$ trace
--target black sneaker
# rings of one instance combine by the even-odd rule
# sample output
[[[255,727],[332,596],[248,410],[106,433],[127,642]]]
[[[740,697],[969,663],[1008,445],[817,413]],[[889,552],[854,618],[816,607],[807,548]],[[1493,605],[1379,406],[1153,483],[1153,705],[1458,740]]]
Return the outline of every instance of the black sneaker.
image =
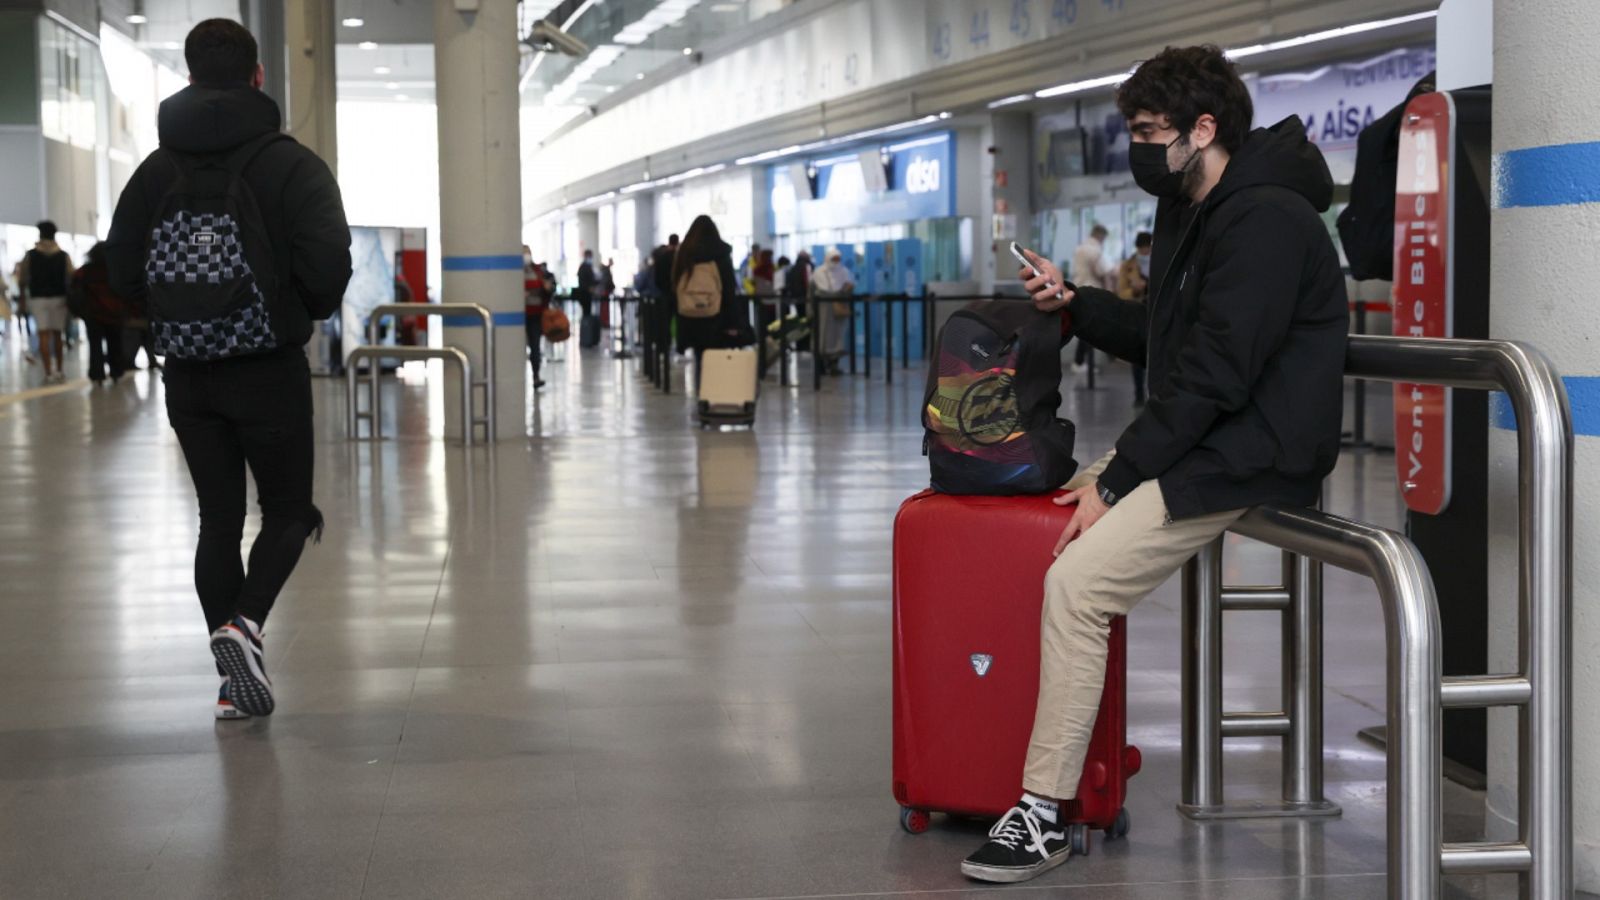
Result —
[[[211,641],[212,651],[217,662],[228,677],[228,693],[234,707],[239,711],[251,716],[267,716],[273,712],[275,705],[271,684],[265,672],[260,627],[244,616],[237,616],[213,633]]]
[[[961,867],[962,873],[969,878],[993,883],[1012,883],[1030,880],[1066,862],[1070,854],[1070,843],[1067,827],[1043,821],[1028,806],[1018,806],[1009,811],[990,831],[989,841],[964,861]]]

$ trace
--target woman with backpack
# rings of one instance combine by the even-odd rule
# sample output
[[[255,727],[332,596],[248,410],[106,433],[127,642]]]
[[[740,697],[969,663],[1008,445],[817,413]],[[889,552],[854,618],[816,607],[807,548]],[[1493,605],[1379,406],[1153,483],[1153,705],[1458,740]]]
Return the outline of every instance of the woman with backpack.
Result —
[[[694,220],[675,255],[672,280],[678,301],[677,316],[677,339],[679,351],[693,350],[695,359],[695,381],[697,390],[703,356],[707,349],[746,346],[754,340],[744,306],[734,303],[738,278],[731,260],[732,247],[722,240],[718,228],[709,216],[701,215]]]
[[[127,357],[123,350],[123,332],[128,316],[128,305],[111,289],[105,255],[104,242],[99,242],[88,251],[85,265],[74,273],[69,290],[69,303],[72,313],[84,321],[88,333],[89,349],[88,376],[93,383],[102,384],[108,372],[114,384],[125,374]]]

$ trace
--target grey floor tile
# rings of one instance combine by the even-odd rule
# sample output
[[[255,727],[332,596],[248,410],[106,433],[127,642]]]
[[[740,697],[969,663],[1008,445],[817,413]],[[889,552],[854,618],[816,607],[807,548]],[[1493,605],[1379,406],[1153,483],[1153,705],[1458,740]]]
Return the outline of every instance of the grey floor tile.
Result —
[[[1330,569],[1327,582],[1327,789],[1345,815],[1323,823],[1245,822],[1199,826],[1177,816],[1180,617],[1176,582],[1161,586],[1130,618],[1129,736],[1144,749],[1145,769],[1129,786],[1134,831],[1032,884],[997,892],[962,879],[957,864],[983,840],[987,823],[938,816],[927,834],[904,834],[892,795],[892,515],[927,480],[917,419],[922,379],[830,379],[823,392],[769,385],[755,432],[717,434],[689,428],[686,398],[655,394],[626,365],[567,347],[531,420],[538,437],[467,451],[420,434],[433,387],[385,382],[410,433],[398,440],[350,445],[342,434],[340,384],[318,380],[317,502],[329,518],[324,543],[309,548],[270,619],[265,651],[281,704],[272,719],[218,724],[210,718],[217,682],[192,586],[195,500],[162,409],[161,381],[141,375],[114,390],[74,391],[0,409],[0,898],[515,898],[1046,897],[1346,900],[1383,896],[1385,758],[1354,733],[1381,720],[1384,676],[1380,609],[1369,581]],[[1230,710],[1278,703],[1278,620],[1268,614],[1230,614],[1224,628]],[[1077,419],[1082,460],[1109,446],[1130,413],[1126,373],[1115,369],[1096,392],[1065,380],[1063,413]],[[1388,465],[1351,456],[1332,480],[1330,509],[1396,523]],[[1279,783],[1277,741],[1230,741],[1225,771],[1229,799],[1268,798]],[[1482,796],[1446,785],[1446,833],[1469,840],[1482,828]],[[1228,580],[1270,580],[1278,570],[1274,552],[1230,541]],[[1504,879],[1450,879],[1450,900],[1489,900],[1513,892]],[[0,345],[0,395],[25,378],[14,345]],[[38,564],[73,546],[72,565]],[[252,865],[238,866],[238,845],[251,846]]]

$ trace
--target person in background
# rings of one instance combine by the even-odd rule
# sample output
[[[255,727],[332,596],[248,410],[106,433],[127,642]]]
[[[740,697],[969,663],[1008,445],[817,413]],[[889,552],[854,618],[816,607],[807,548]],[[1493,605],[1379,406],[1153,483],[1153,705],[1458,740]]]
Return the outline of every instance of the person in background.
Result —
[[[98,242],[88,251],[85,265],[74,274],[70,290],[81,298],[89,344],[88,377],[95,384],[103,383],[108,374],[114,384],[125,374],[125,355],[122,348],[123,333],[128,314],[127,304],[111,289],[103,242]]]
[[[828,298],[853,294],[855,287],[854,275],[843,263],[842,251],[836,248],[828,251],[824,265],[811,274],[811,285],[818,298],[818,308],[815,318],[815,326],[821,329],[819,346],[823,349],[819,363],[829,375],[841,374],[840,361],[845,354],[845,340],[848,329],[848,321],[853,313],[853,305],[845,302],[828,302]]]
[[[1120,299],[1143,303],[1148,292],[1151,254],[1153,245],[1153,235],[1148,232],[1138,232],[1135,241],[1135,253],[1121,263],[1118,270],[1117,283],[1117,295]],[[1136,407],[1142,407],[1146,401],[1146,368],[1136,363],[1132,367]]]
[[[655,297],[657,302],[651,305],[657,311],[652,315],[653,321],[645,326],[650,328],[657,346],[665,347],[669,344],[672,318],[675,314],[675,292],[674,275],[676,255],[680,246],[679,234],[674,233],[669,236],[668,243],[653,250],[651,257],[655,283]]]
[[[1089,237],[1075,249],[1071,269],[1071,279],[1076,285],[1106,288],[1109,277],[1116,271],[1104,258],[1104,242],[1109,233],[1105,226],[1097,223],[1092,227]],[[1086,371],[1093,350],[1080,338],[1076,347],[1073,370],[1076,374]]]
[[[524,302],[525,306],[525,333],[528,346],[528,356],[535,389],[542,388],[547,383],[541,378],[543,326],[544,313],[548,308],[546,289],[542,267],[534,262],[531,250],[527,245],[523,245]]]
[[[18,280],[27,294],[27,312],[33,317],[39,340],[39,357],[42,361],[45,384],[57,384],[65,382],[63,337],[68,317],[66,293],[74,268],[70,257],[55,240],[59,229],[53,222],[46,220],[38,223],[39,242],[23,257]]]
[[[593,258],[593,250],[585,250],[577,274],[577,284],[574,294],[579,302],[582,315],[586,318],[592,314],[593,300],[599,280]]]
[[[777,267],[774,261],[774,252],[770,249],[763,249],[751,269],[753,288],[752,294],[757,298],[759,333],[764,336],[768,325],[775,320],[775,308]]]
[[[775,266],[774,281],[774,287],[777,293],[782,294],[792,262],[787,256],[780,256],[776,261]]]
[[[119,294],[136,300],[149,295],[150,234],[168,193],[197,159],[227,161],[246,151],[239,177],[257,205],[263,232],[260,237],[278,274],[274,291],[259,298],[270,322],[270,341],[255,353],[208,359],[187,351],[175,334],[182,325],[160,319],[160,309],[150,306],[161,349],[168,352],[164,383],[168,416],[195,485],[200,520],[193,579],[210,635],[210,648],[222,678],[213,714],[222,720],[272,714],[277,703],[264,664],[263,627],[310,539],[321,536],[325,520],[314,502],[315,433],[312,381],[305,347],[317,322],[337,314],[352,273],[351,238],[337,181],[314,151],[281,134],[283,119],[277,103],[261,89],[266,79],[253,35],[236,21],[216,18],[202,21],[187,34],[184,51],[191,83],[161,102],[158,119],[160,147],[140,164],[118,200],[106,244],[112,284]],[[246,565],[240,557],[247,511],[247,471],[253,476],[261,517]]]
[[[609,305],[616,292],[616,284],[613,271],[614,260],[608,257],[604,264],[599,267],[596,297],[601,305],[602,325],[609,328]]]
[[[678,317],[677,338],[680,351],[691,350],[695,360],[695,386],[697,394],[704,353],[708,349],[739,346],[736,334],[742,326],[747,333],[749,326],[746,306],[735,302],[737,291],[736,275],[732,262],[732,248],[722,238],[714,221],[708,215],[700,215],[692,223],[675,255],[672,284],[683,284],[697,265],[710,262],[716,265],[721,287],[721,306],[717,315],[704,318]]]
[[[1,269],[0,272],[0,342],[4,341],[9,335],[9,329],[7,324],[13,316],[14,310],[10,293],[10,285]]]

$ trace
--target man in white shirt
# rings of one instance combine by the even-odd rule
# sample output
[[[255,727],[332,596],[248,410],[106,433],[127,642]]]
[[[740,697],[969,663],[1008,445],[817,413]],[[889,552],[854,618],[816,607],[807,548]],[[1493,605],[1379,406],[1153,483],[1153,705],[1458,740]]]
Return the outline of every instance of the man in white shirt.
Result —
[[[1105,288],[1108,277],[1114,273],[1114,267],[1105,260],[1104,241],[1109,233],[1107,228],[1100,224],[1095,224],[1086,240],[1075,249],[1071,269],[1071,280],[1077,285]],[[1092,348],[1080,339],[1077,343],[1073,368],[1074,373],[1085,372]]]

